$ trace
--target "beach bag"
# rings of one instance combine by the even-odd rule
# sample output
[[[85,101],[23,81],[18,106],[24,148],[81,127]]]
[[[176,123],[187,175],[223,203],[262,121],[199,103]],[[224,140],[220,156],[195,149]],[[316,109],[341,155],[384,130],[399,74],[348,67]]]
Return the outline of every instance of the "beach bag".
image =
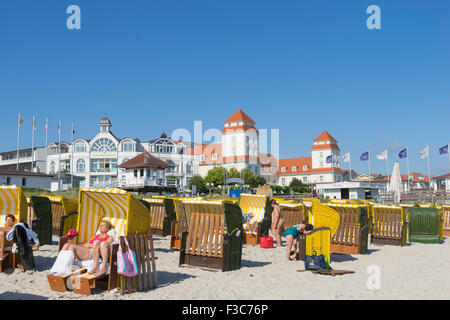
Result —
[[[119,241],[119,246],[117,254],[117,273],[120,275],[127,277],[133,277],[137,275],[138,274],[138,270],[136,258],[134,251],[131,250],[126,237],[124,237],[125,242],[128,248],[129,249],[125,252],[123,251]]]
[[[329,265],[326,260],[327,260],[325,256],[323,255],[317,255],[316,251],[313,251],[313,255],[310,256],[308,255],[305,256],[305,270],[327,270],[329,269]]]
[[[260,237],[260,248],[273,248],[273,237],[269,236],[264,236]]]
[[[51,274],[66,275],[71,273],[72,271],[72,265],[74,262],[74,252],[71,250],[61,250],[57,257],[57,258],[50,271]]]

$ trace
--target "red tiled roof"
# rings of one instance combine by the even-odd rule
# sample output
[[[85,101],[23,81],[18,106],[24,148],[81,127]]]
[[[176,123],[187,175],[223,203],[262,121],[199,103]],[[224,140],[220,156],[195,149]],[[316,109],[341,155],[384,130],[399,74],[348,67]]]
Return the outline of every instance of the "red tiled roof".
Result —
[[[255,120],[254,122],[245,112],[240,109],[237,111],[229,118],[224,122],[227,123],[233,122],[244,121],[249,122],[255,124]]]
[[[314,140],[314,142],[323,141],[333,141],[333,142],[337,143],[337,140],[333,137],[325,130]]]
[[[168,163],[167,162],[156,157],[151,155],[151,154],[146,151],[144,151],[144,152],[133,158],[123,163],[118,166],[120,168],[130,169],[135,168],[146,168],[165,169],[173,166]]]
[[[450,177],[450,173],[446,173],[448,174],[440,175],[442,176],[433,177],[433,179],[437,179],[446,178]]]

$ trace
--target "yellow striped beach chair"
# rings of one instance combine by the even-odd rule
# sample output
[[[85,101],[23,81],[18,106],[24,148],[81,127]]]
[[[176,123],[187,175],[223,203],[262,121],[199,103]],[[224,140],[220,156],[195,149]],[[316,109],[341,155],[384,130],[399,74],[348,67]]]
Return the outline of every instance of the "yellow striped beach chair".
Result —
[[[269,203],[269,197],[263,195],[241,194],[239,198],[239,206],[241,209],[243,215],[251,215],[251,219],[243,224],[245,239],[244,243],[254,245],[259,244],[259,240],[260,236],[264,234],[268,235],[271,223],[271,214],[273,209]]]

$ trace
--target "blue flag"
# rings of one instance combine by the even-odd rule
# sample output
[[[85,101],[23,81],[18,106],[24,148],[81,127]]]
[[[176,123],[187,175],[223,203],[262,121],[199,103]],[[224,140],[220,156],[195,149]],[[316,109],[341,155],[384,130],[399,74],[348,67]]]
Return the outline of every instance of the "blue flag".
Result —
[[[369,158],[369,152],[367,152],[363,153],[360,157],[360,160],[363,161],[367,161]]]
[[[448,145],[441,147],[439,150],[439,154],[447,154],[448,152],[448,146],[450,145]]]
[[[406,148],[404,149],[399,152],[399,157],[402,158],[406,158],[407,156],[407,150]]]
[[[326,158],[326,163],[332,163],[332,155],[328,156]]]

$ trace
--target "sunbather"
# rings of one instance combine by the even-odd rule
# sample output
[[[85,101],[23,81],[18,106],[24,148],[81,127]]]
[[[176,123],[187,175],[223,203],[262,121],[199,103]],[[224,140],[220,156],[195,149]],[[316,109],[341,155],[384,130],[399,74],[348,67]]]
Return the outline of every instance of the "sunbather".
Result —
[[[107,234],[112,228],[112,224],[108,221],[104,220],[100,222],[99,232],[100,233],[92,238],[89,242],[82,245],[78,245],[66,243],[61,250],[70,250],[74,252],[74,258],[84,261],[89,260],[93,260],[94,264],[93,268],[88,272],[99,276],[106,273],[108,258],[110,251],[111,245],[114,240],[111,236]],[[99,262],[100,256],[102,259],[102,263],[99,270]]]
[[[282,246],[282,242],[281,237],[283,234],[285,230],[284,224],[284,220],[281,211],[281,209],[275,199],[271,199],[271,206],[273,207],[272,218],[271,232],[275,237],[276,242],[277,246],[281,247]]]
[[[7,233],[10,231],[16,222],[16,219],[14,215],[10,214],[8,214],[5,219],[5,223],[3,227],[0,227],[0,261],[4,259],[5,258],[5,254],[4,250],[5,246],[12,246],[13,242],[12,241],[8,241],[6,238]]]
[[[286,249],[286,255],[288,260],[292,260],[295,258],[299,251],[298,245],[295,246],[296,248],[293,255],[291,249],[294,242],[300,234],[309,234],[313,227],[311,224],[298,224],[300,225],[296,225],[289,228],[284,232],[284,236],[286,237],[287,248]]]

